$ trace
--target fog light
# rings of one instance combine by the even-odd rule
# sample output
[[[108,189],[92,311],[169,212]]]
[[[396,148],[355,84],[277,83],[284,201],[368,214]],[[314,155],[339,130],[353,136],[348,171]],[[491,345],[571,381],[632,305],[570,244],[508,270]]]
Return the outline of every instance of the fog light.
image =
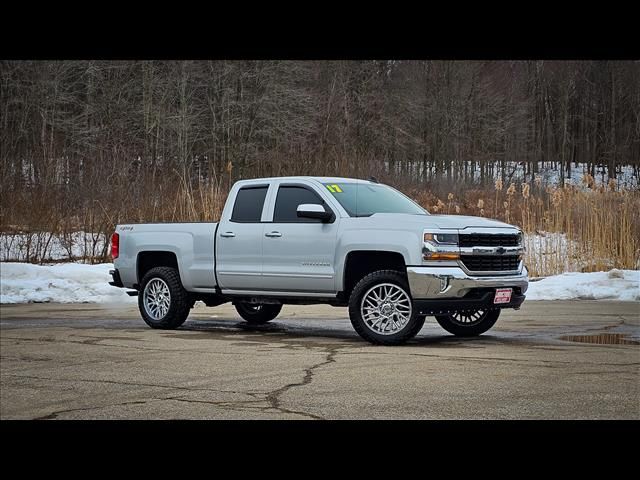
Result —
[[[440,276],[440,293],[442,293],[449,287],[450,277],[448,276]]]

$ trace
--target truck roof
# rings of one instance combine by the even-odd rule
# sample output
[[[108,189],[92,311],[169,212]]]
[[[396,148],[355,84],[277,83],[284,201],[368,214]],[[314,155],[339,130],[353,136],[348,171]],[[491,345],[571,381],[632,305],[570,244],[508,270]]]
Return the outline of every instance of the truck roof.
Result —
[[[312,176],[283,176],[279,177],[267,177],[261,178],[245,179],[238,181],[243,183],[278,180],[296,181],[297,180],[314,180],[321,183],[353,183],[357,182],[368,183],[374,183],[369,180],[351,178],[341,177],[334,177]]]

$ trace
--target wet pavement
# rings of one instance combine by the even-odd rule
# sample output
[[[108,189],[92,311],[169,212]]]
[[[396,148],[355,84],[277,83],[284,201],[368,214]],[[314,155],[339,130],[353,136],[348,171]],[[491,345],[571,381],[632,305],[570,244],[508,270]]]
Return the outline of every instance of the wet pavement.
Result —
[[[481,337],[460,339],[447,334],[429,317],[418,337],[401,347],[372,346],[359,338],[350,325],[346,309],[323,306],[285,306],[279,318],[264,326],[252,327],[243,322],[230,304],[214,308],[196,307],[183,327],[174,331],[151,330],[141,321],[135,305],[121,306],[38,304],[0,307],[0,419],[44,419],[544,419],[640,419],[640,304],[631,302],[559,301],[551,302],[526,302],[520,311],[504,311],[494,328]]]

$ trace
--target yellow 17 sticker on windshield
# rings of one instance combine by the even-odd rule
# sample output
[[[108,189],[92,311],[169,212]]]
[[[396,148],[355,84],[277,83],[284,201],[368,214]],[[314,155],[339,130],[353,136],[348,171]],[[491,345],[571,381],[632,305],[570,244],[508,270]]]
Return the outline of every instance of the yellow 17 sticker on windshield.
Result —
[[[331,185],[327,184],[326,186],[328,190],[332,193],[341,193],[343,192],[341,188],[338,185],[334,184]]]

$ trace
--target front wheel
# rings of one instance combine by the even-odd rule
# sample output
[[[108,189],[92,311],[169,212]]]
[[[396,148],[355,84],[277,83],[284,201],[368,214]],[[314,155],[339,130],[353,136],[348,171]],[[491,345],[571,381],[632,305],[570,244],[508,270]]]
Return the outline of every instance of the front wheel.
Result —
[[[413,306],[408,283],[404,275],[397,271],[389,270],[380,270],[366,276],[354,287],[349,300],[349,314],[353,327],[360,336],[371,343],[385,345],[396,345],[401,344],[414,337],[421,329],[425,320],[423,316],[418,316]]]
[[[445,315],[436,315],[435,317],[440,326],[453,335],[465,337],[473,336],[477,336],[489,330],[496,322],[500,314],[500,309],[492,310],[479,310],[463,312],[456,312]]]
[[[239,315],[250,324],[257,325],[264,324],[277,317],[282,308],[282,304],[254,304],[246,302],[239,302],[234,304]]]

